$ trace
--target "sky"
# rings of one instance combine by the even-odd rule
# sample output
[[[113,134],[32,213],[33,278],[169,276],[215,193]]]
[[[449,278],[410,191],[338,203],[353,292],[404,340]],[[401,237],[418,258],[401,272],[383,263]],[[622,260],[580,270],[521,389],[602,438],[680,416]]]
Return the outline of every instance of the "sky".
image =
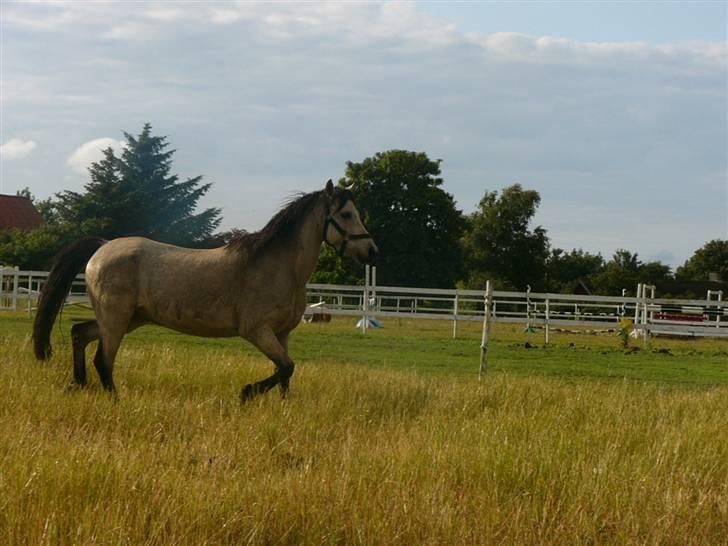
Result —
[[[442,162],[444,189],[454,195],[458,208],[469,214],[484,194],[516,183],[539,192],[543,201],[533,222],[546,228],[553,247],[599,252],[608,259],[618,247],[639,253],[640,258],[679,266],[708,240],[728,237],[728,16],[725,2],[358,2],[337,3],[0,1],[0,193],[12,194],[26,186],[40,199],[64,190],[81,190],[88,181],[87,168],[105,146],[119,147],[125,132],[138,134],[146,121],[176,149],[173,170],[183,178],[201,175],[213,186],[200,205],[222,207],[224,228],[260,229],[292,192],[321,189],[327,179],[343,177],[346,164],[392,148],[421,151]]]

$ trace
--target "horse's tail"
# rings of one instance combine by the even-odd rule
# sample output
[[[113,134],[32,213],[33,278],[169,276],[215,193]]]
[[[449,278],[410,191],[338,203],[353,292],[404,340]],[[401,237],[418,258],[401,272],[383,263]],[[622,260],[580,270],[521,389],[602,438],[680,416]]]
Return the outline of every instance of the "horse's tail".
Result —
[[[44,360],[50,357],[52,351],[50,340],[53,325],[67,295],[76,276],[85,266],[97,250],[108,241],[95,237],[85,237],[67,246],[54,257],[52,267],[48,279],[41,292],[38,303],[38,309],[34,320],[33,333],[34,352],[37,359]]]

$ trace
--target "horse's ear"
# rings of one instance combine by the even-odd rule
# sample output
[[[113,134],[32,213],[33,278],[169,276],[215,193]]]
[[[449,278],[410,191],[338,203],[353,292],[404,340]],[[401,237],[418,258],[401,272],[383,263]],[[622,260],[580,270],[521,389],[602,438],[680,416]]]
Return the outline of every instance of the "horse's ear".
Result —
[[[327,197],[332,198],[333,198],[334,194],[334,187],[333,183],[331,179],[330,178],[326,184],[325,191]]]

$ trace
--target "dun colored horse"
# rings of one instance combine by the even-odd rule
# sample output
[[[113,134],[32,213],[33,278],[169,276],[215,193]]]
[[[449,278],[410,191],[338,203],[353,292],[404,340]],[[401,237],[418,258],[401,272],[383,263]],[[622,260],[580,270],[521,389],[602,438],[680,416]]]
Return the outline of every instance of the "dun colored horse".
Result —
[[[68,246],[56,256],[48,280],[41,293],[33,331],[34,349],[37,359],[47,359],[51,353],[50,336],[53,324],[75,277],[85,267],[87,290],[96,318],[72,326],[74,382],[81,387],[86,384],[85,349],[90,342],[99,341],[94,364],[105,389],[115,391],[113,376],[115,358],[124,334],[146,324],[157,324],[188,334],[210,337],[241,337],[248,340],[273,362],[276,372],[265,380],[243,386],[240,396],[243,402],[280,384],[282,396],[287,394],[295,364],[288,355],[288,336],[301,319],[305,306],[305,285],[316,267],[323,241],[360,263],[370,263],[378,253],[377,247],[363,225],[349,190],[335,188],[330,179],[324,190],[301,195],[279,211],[261,231],[244,235],[217,249],[206,250],[182,248],[137,237],[122,238],[109,241],[98,238],[84,238]]]

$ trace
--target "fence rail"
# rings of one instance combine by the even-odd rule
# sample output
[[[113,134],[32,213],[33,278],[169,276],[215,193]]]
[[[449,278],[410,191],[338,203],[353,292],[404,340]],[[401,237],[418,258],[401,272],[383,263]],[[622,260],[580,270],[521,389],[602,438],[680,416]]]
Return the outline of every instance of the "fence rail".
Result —
[[[49,272],[41,271],[27,271],[0,266],[0,310],[21,310],[25,309],[30,313],[34,310],[40,291],[47,280]],[[79,275],[72,283],[71,290],[66,300],[66,304],[77,303],[88,303],[88,298],[86,294],[84,275]]]
[[[630,319],[639,332],[681,334],[691,336],[728,336],[728,301],[662,299],[658,298],[625,296],[594,296],[547,293],[493,291],[490,313],[492,322],[522,323],[529,327],[542,327],[547,331],[551,327],[602,328],[619,329],[621,320]],[[453,321],[453,333],[457,335],[457,321],[484,321],[485,291],[468,290],[434,290],[380,286],[346,286],[309,284],[307,295],[309,304],[325,303],[310,312],[362,316],[364,312],[363,299],[369,297],[368,315],[379,317],[407,317],[421,319],[437,319]]]

